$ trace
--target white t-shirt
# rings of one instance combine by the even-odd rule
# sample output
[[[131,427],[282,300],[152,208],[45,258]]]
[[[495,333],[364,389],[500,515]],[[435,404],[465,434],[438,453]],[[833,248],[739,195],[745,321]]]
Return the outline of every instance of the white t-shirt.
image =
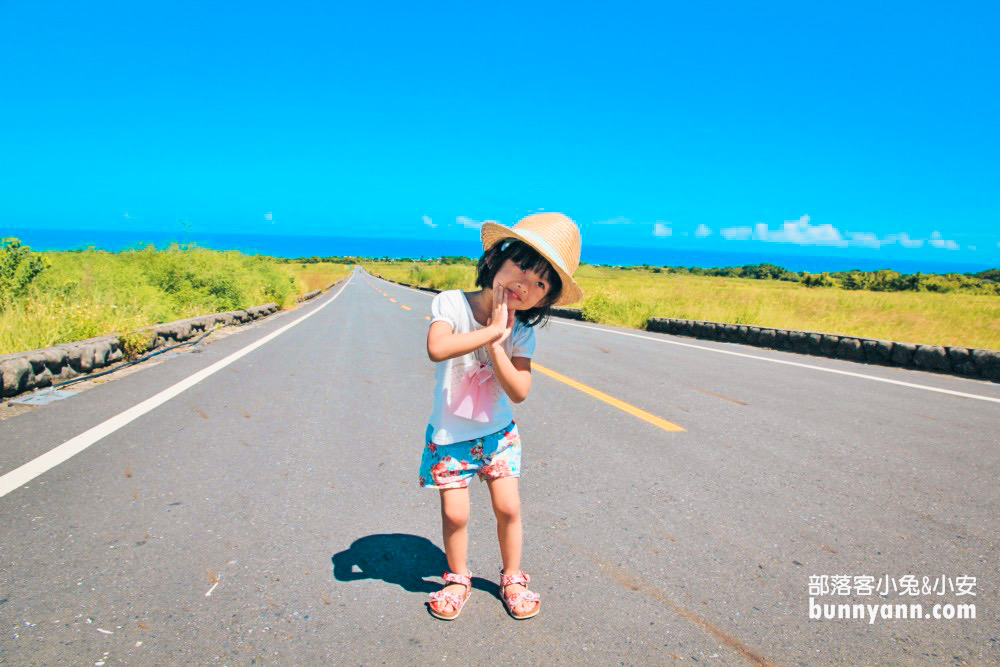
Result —
[[[445,445],[476,438],[498,431],[509,424],[513,418],[512,407],[508,397],[496,377],[492,378],[494,401],[491,421],[483,422],[458,416],[449,410],[453,390],[468,370],[482,363],[493,369],[488,352],[483,346],[465,355],[436,363],[436,382],[433,408],[429,422],[434,428],[431,439],[435,444]],[[451,324],[455,333],[466,333],[484,328],[475,320],[471,306],[463,291],[458,289],[439,292],[431,302],[432,317],[431,324],[436,321],[445,321]],[[535,350],[535,331],[516,318],[511,335],[504,341],[503,346],[509,357],[532,357]]]

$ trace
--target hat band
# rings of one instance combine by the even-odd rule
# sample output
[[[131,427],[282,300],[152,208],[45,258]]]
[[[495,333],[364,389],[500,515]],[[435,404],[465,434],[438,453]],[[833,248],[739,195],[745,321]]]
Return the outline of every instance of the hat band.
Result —
[[[561,256],[549,243],[546,239],[529,230],[523,229],[519,229],[515,231],[522,236],[528,239],[548,256],[550,260],[555,262],[562,271],[568,274],[570,273],[566,268]]]

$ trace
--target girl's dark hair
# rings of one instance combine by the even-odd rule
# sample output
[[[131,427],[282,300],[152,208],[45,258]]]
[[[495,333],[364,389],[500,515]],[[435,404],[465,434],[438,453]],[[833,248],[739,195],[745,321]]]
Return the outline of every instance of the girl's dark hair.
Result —
[[[562,290],[562,281],[559,275],[547,260],[531,246],[517,239],[504,239],[497,242],[484,252],[477,265],[476,285],[485,289],[492,289],[494,277],[508,258],[523,270],[532,270],[549,284],[549,290],[541,302],[534,308],[516,311],[516,318],[527,326],[532,327],[539,324],[543,326],[547,323],[551,306],[560,298]]]

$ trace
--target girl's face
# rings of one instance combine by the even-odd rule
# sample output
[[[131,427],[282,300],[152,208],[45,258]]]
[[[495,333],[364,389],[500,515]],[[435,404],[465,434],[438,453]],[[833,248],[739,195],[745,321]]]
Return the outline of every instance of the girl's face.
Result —
[[[507,259],[495,275],[493,283],[494,289],[498,284],[506,290],[508,310],[526,310],[536,307],[547,295],[550,288],[548,281],[532,270],[524,270],[511,260]]]

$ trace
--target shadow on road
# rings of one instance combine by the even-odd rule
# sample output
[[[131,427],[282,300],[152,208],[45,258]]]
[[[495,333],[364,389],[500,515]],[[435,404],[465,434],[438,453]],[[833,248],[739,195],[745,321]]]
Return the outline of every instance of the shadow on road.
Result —
[[[337,581],[346,582],[368,579],[376,579],[397,585],[410,592],[429,593],[440,589],[443,584],[433,581],[426,581],[424,577],[438,577],[449,568],[443,551],[426,538],[408,534],[370,534],[355,540],[349,548],[332,556],[333,576]],[[486,592],[499,599],[497,584],[484,579],[473,577],[473,588]]]

